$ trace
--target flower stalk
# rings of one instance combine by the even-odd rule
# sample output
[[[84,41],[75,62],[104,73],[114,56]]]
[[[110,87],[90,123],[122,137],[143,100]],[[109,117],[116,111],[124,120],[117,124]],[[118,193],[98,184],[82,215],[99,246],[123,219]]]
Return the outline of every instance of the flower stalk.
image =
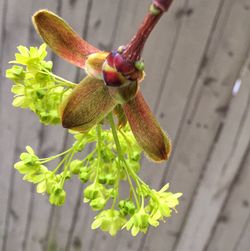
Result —
[[[171,4],[173,0],[155,0],[151,5],[147,14],[145,17],[143,22],[135,35],[125,48],[122,54],[125,59],[132,62],[136,62],[136,61],[140,60],[143,49],[146,42],[150,34],[162,16],[165,11],[167,11]]]
[[[132,62],[135,62],[140,60],[143,49],[146,42],[150,34],[158,22],[164,12],[159,9],[157,14],[153,14],[153,12],[149,11],[144,20],[142,24],[135,35],[125,48],[122,54],[125,59]]]

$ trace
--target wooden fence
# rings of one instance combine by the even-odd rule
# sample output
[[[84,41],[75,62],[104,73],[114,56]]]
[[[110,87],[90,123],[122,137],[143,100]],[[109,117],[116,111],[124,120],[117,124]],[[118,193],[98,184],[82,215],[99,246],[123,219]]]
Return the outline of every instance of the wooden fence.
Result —
[[[164,16],[150,38],[144,52],[147,74],[142,90],[164,129],[168,131],[173,141],[174,149],[172,156],[168,163],[157,166],[143,159],[142,177],[156,189],[170,181],[172,191],[184,193],[178,214],[156,229],[150,229],[147,234],[132,238],[125,230],[113,238],[102,232],[89,230],[93,214],[89,208],[81,202],[82,186],[80,182],[74,181],[67,186],[68,195],[67,204],[60,208],[53,207],[48,203],[47,198],[36,194],[34,187],[23,181],[21,176],[12,168],[25,145],[31,145],[43,156],[51,155],[59,152],[69,144],[71,139],[67,136],[66,131],[58,127],[42,127],[35,116],[29,112],[12,107],[11,83],[4,76],[9,61],[13,58],[17,45],[39,45],[41,41],[33,29],[30,18],[35,11],[42,8],[47,8],[59,14],[71,24],[85,39],[102,49],[109,50],[127,42],[144,16],[150,0],[0,0],[0,60],[1,66],[0,105],[0,248],[4,251],[48,251],[130,251],[250,251],[250,91],[250,0],[175,0],[168,14]],[[64,62],[54,55],[50,55],[55,63],[55,71],[71,81],[78,81],[83,76],[83,72]],[[241,89],[237,92],[235,82],[241,83]]]

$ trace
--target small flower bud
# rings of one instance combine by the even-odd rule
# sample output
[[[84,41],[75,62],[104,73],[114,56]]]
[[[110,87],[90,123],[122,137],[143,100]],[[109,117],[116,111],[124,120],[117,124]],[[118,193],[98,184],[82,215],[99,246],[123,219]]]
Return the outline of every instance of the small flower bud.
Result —
[[[106,200],[103,198],[99,198],[92,200],[90,203],[90,205],[94,211],[102,210],[105,206],[106,204]]]
[[[156,7],[157,7],[162,11],[167,11],[169,8],[173,0],[154,0],[153,3]]]
[[[56,186],[54,187],[49,199],[50,203],[57,206],[61,206],[65,203],[66,193],[60,186]]]
[[[82,183],[86,183],[89,179],[90,176],[89,172],[85,171],[81,171],[83,172],[80,172],[79,177],[82,182]]]
[[[75,160],[71,162],[70,167],[70,171],[72,174],[76,174],[76,175],[80,173],[80,168],[82,167],[83,163],[81,160]]]

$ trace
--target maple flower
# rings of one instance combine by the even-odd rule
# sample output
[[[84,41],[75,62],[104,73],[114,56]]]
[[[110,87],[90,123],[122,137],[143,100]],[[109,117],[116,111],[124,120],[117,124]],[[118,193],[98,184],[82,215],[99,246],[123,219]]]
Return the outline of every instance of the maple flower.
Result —
[[[47,10],[40,10],[34,14],[33,21],[35,28],[47,45],[58,55],[67,61],[85,70],[87,75],[78,86],[73,89],[72,93],[63,104],[61,108],[61,116],[62,126],[69,129],[84,132],[90,130],[95,124],[99,123],[112,111],[118,115],[119,122],[121,126],[128,120],[132,131],[138,143],[150,159],[158,162],[163,161],[168,159],[171,151],[171,144],[167,135],[161,128],[146,102],[140,90],[140,84],[144,77],[144,66],[141,60],[141,54],[145,43],[152,30],[164,12],[168,10],[172,0],[154,0],[150,7],[149,11],[136,34],[128,45],[119,47],[118,49],[111,52],[102,51],[94,47],[84,40],[61,18],[55,14]]]

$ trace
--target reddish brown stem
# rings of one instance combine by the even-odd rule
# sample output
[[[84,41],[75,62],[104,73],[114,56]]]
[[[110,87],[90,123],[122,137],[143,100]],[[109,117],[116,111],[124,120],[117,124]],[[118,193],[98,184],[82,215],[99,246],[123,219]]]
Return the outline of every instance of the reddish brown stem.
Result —
[[[146,41],[155,26],[164,12],[165,11],[167,11],[169,7],[173,0],[154,0],[152,7],[159,13],[152,13],[152,11],[149,12],[146,16],[142,24],[136,34],[125,48],[125,49],[122,54],[123,56],[127,61],[134,62],[140,59]]]

